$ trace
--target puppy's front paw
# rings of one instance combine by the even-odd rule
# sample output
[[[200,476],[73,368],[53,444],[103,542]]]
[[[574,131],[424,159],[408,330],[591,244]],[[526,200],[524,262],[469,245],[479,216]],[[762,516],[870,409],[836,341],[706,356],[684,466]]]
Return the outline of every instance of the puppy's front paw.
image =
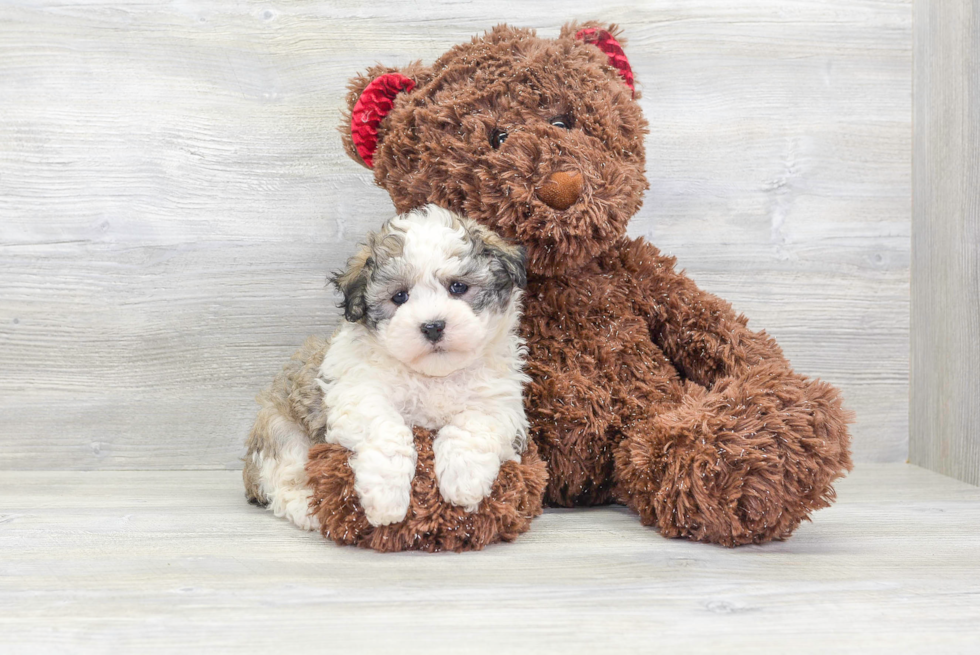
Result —
[[[366,495],[361,494],[361,503],[368,521],[373,526],[377,527],[397,523],[405,519],[410,502],[410,488],[406,493],[402,493],[398,490],[388,490],[390,493],[373,493]]]
[[[440,437],[433,444],[436,475],[442,497],[451,504],[463,507],[468,512],[475,511],[483,499],[490,494],[500,468],[499,455],[495,452],[485,452],[473,447],[478,445],[469,433],[452,426],[446,426],[440,432]]]
[[[415,464],[414,458],[398,455],[386,455],[378,451],[363,451],[349,461],[355,475],[355,488],[368,521],[373,526],[381,526],[399,522],[405,519],[410,504],[411,494],[411,483],[414,476]]]

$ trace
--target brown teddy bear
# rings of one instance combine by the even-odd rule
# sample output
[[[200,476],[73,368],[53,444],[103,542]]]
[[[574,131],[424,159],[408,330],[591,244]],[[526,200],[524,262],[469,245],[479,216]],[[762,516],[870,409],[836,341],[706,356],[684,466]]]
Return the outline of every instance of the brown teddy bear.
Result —
[[[450,50],[429,67],[417,63],[400,69],[377,66],[352,80],[342,133],[348,154],[372,170],[400,213],[431,202],[478,220],[527,249],[528,274],[522,330],[529,347],[526,405],[532,436],[550,474],[543,500],[552,507],[625,503],[664,535],[732,546],[786,538],[812,510],[827,506],[835,495],[831,483],[850,469],[848,414],[835,387],[794,373],[772,337],[747,329],[747,321],[724,301],[701,290],[650,243],[625,236],[627,223],[640,207],[647,184],[643,138],[647,129],[617,27],[587,23],[565,25],[557,39],[538,38],[534,31],[501,26]],[[314,487],[333,471],[314,452],[310,469]]]

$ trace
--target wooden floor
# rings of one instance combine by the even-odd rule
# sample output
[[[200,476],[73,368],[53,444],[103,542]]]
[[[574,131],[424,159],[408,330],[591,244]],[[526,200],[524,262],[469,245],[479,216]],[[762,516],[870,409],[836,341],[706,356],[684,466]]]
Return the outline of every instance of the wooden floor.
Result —
[[[786,542],[733,550],[663,538],[622,508],[547,511],[519,541],[468,554],[381,554],[335,546],[244,503],[238,472],[0,472],[0,652],[375,652],[713,652],[980,653],[980,489],[908,465],[864,465],[839,485],[839,501]]]

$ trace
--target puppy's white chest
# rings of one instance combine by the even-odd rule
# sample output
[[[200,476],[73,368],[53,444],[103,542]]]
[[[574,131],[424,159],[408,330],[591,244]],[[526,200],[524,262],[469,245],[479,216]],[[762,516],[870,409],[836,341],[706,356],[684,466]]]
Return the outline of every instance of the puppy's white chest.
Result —
[[[413,381],[415,384],[401,385],[395,391],[395,404],[408,425],[415,425],[431,429],[438,429],[449,423],[467,402],[470,394],[465,381],[461,380],[450,381],[442,378],[429,378]]]

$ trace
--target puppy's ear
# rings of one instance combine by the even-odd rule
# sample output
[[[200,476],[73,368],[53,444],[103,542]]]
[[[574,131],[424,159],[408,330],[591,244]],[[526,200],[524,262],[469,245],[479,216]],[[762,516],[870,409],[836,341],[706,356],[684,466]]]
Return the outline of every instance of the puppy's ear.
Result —
[[[526,250],[523,246],[510,244],[506,242],[502,242],[504,247],[498,249],[494,247],[491,248],[496,258],[500,261],[509,277],[513,280],[514,284],[519,288],[524,289],[527,284],[526,269],[527,257]]]
[[[488,228],[475,224],[469,231],[478,249],[482,249],[483,253],[489,255],[500,263],[504,272],[515,286],[524,289],[527,283],[526,272],[527,255],[524,247],[510,243]]]
[[[400,97],[409,95],[417,85],[431,77],[431,73],[419,61],[402,68],[387,67],[379,65],[369,68],[364,74],[360,74],[350,80],[346,100],[346,107],[339,130],[341,134],[345,150],[352,159],[368,168],[373,168],[374,155],[383,139],[387,125],[385,120]]]
[[[334,273],[329,280],[344,297],[343,301],[337,306],[344,310],[345,319],[350,322],[356,322],[362,320],[367,312],[367,300],[366,295],[368,282],[375,263],[372,257],[372,249],[366,245],[348,260],[346,270]]]

